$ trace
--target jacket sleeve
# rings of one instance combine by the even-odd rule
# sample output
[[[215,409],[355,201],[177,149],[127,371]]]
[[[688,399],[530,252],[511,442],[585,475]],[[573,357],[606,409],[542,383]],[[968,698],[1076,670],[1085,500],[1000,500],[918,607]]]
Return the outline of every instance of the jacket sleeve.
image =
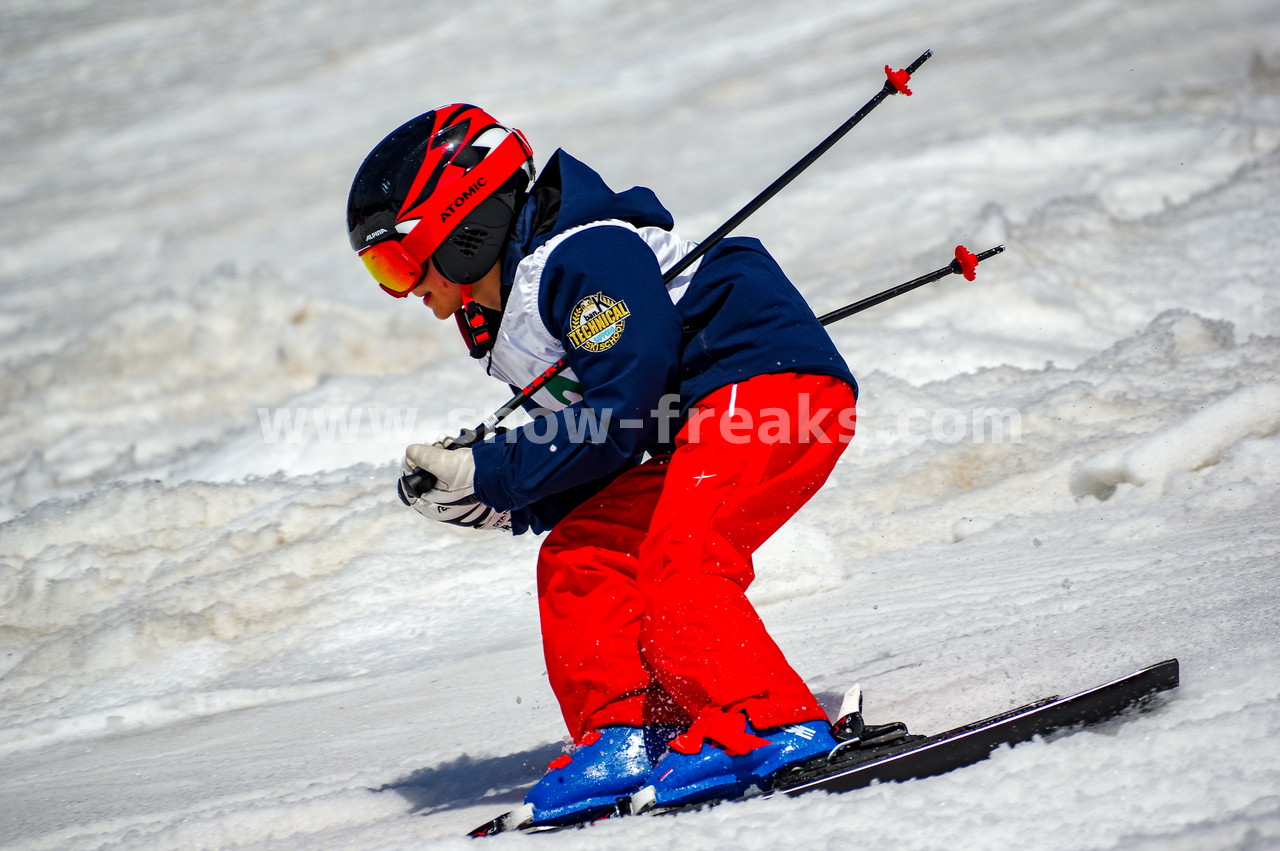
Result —
[[[619,226],[597,226],[568,237],[550,253],[542,277],[539,308],[544,324],[563,344],[569,364],[583,386],[583,400],[474,447],[477,496],[485,503],[501,510],[535,509],[539,501],[611,476],[632,463],[662,435],[665,417],[679,402],[662,398],[678,386],[681,320],[665,289],[657,259],[638,233]]]

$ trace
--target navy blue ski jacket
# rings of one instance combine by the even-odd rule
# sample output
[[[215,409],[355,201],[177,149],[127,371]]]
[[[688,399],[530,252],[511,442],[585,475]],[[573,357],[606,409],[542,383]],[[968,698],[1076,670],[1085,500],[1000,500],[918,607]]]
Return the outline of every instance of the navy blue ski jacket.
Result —
[[[713,390],[762,374],[788,372],[830,375],[856,385],[851,372],[809,306],[756,238],[726,238],[707,252],[676,302],[666,288],[656,252],[635,228],[671,230],[674,220],[650,189],[639,187],[614,193],[593,170],[561,150],[554,153],[521,210],[502,265],[504,298],[518,281],[521,263],[565,231],[602,220],[619,220],[634,227],[604,225],[585,228],[559,240],[550,251],[535,256],[541,270],[534,318],[558,341],[579,386],[568,405],[474,447],[476,496],[487,505],[512,512],[513,533],[546,531],[583,500],[650,453],[666,452],[688,409]]]

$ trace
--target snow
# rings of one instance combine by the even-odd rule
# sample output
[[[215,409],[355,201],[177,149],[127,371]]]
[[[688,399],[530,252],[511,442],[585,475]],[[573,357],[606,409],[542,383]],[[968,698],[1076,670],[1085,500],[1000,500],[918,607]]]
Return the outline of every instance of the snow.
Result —
[[[795,2],[380,3],[10,0],[0,12],[0,366],[0,847],[30,849],[474,847],[461,834],[514,804],[560,749],[564,733],[540,660],[532,568],[538,540],[429,527],[393,497],[403,445],[474,425],[507,397],[468,360],[451,326],[378,292],[347,249],[342,221],[346,191],[358,162],[392,126],[438,103],[470,99],[525,130],[542,158],[561,145],[600,169],[614,186],[651,185],[692,240],[710,232],[879,90],[882,65],[903,66],[931,47],[909,98],[893,97],[743,227],[770,246],[819,313],[946,264],[957,242],[975,251],[1006,244],[970,284],[951,276],[830,328],[862,383],[858,436],[822,493],[760,552],[753,596],[779,642],[833,713],[849,684],[861,682],[869,716],[932,732],[1054,693],[1072,693],[1168,657],[1182,660],[1184,685],[1145,714],[996,753],[990,761],[935,779],[600,826],[555,837],[559,848],[626,846],[1139,849],[1267,848],[1280,844],[1280,523],[1280,202],[1280,32],[1273,0]]]

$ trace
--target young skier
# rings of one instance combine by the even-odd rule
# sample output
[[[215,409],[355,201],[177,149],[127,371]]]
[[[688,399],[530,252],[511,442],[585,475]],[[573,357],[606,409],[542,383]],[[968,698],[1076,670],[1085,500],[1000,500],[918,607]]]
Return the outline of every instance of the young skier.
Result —
[[[669,283],[663,273],[695,246],[672,233],[673,217],[646,187],[613,192],[594,171],[560,150],[537,177],[526,138],[472,105],[454,104],[429,111],[401,126],[375,147],[356,174],[347,206],[350,242],[383,289],[395,297],[418,296],[438,319],[456,318],[472,357],[512,388],[524,387],[563,357],[569,367],[536,394],[536,420],[468,447],[447,439],[407,448],[400,497],[430,519],[481,529],[548,532],[537,560],[539,606],[549,680],[577,750],[555,762],[526,797],[525,819],[548,824],[580,818],[632,795],[634,804],[672,805],[766,788],[775,771],[835,747],[824,712],[768,633],[744,593],[753,579],[752,553],[821,487],[853,433],[856,384],[822,326],[759,241],[726,238]],[[420,493],[413,473],[434,476],[434,488]]]

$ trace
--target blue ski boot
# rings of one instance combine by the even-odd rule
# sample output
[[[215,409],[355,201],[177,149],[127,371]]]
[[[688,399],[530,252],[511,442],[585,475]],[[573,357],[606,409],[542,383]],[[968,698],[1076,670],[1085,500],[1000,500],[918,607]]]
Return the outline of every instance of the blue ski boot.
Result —
[[[771,779],[780,769],[830,752],[838,744],[827,721],[816,720],[765,729],[757,732],[742,713],[716,713],[717,719],[710,725],[695,724],[688,734],[673,741],[670,749],[655,768],[645,786],[631,797],[631,812],[640,813],[650,809],[740,797],[753,786],[765,792],[771,788]]]
[[[513,812],[514,826],[551,825],[586,819],[612,811],[618,800],[626,798],[644,786],[658,759],[665,753],[669,743],[682,731],[681,727],[662,725],[607,726],[586,734],[571,755],[563,755],[548,765],[548,772],[526,795],[524,806]]]

